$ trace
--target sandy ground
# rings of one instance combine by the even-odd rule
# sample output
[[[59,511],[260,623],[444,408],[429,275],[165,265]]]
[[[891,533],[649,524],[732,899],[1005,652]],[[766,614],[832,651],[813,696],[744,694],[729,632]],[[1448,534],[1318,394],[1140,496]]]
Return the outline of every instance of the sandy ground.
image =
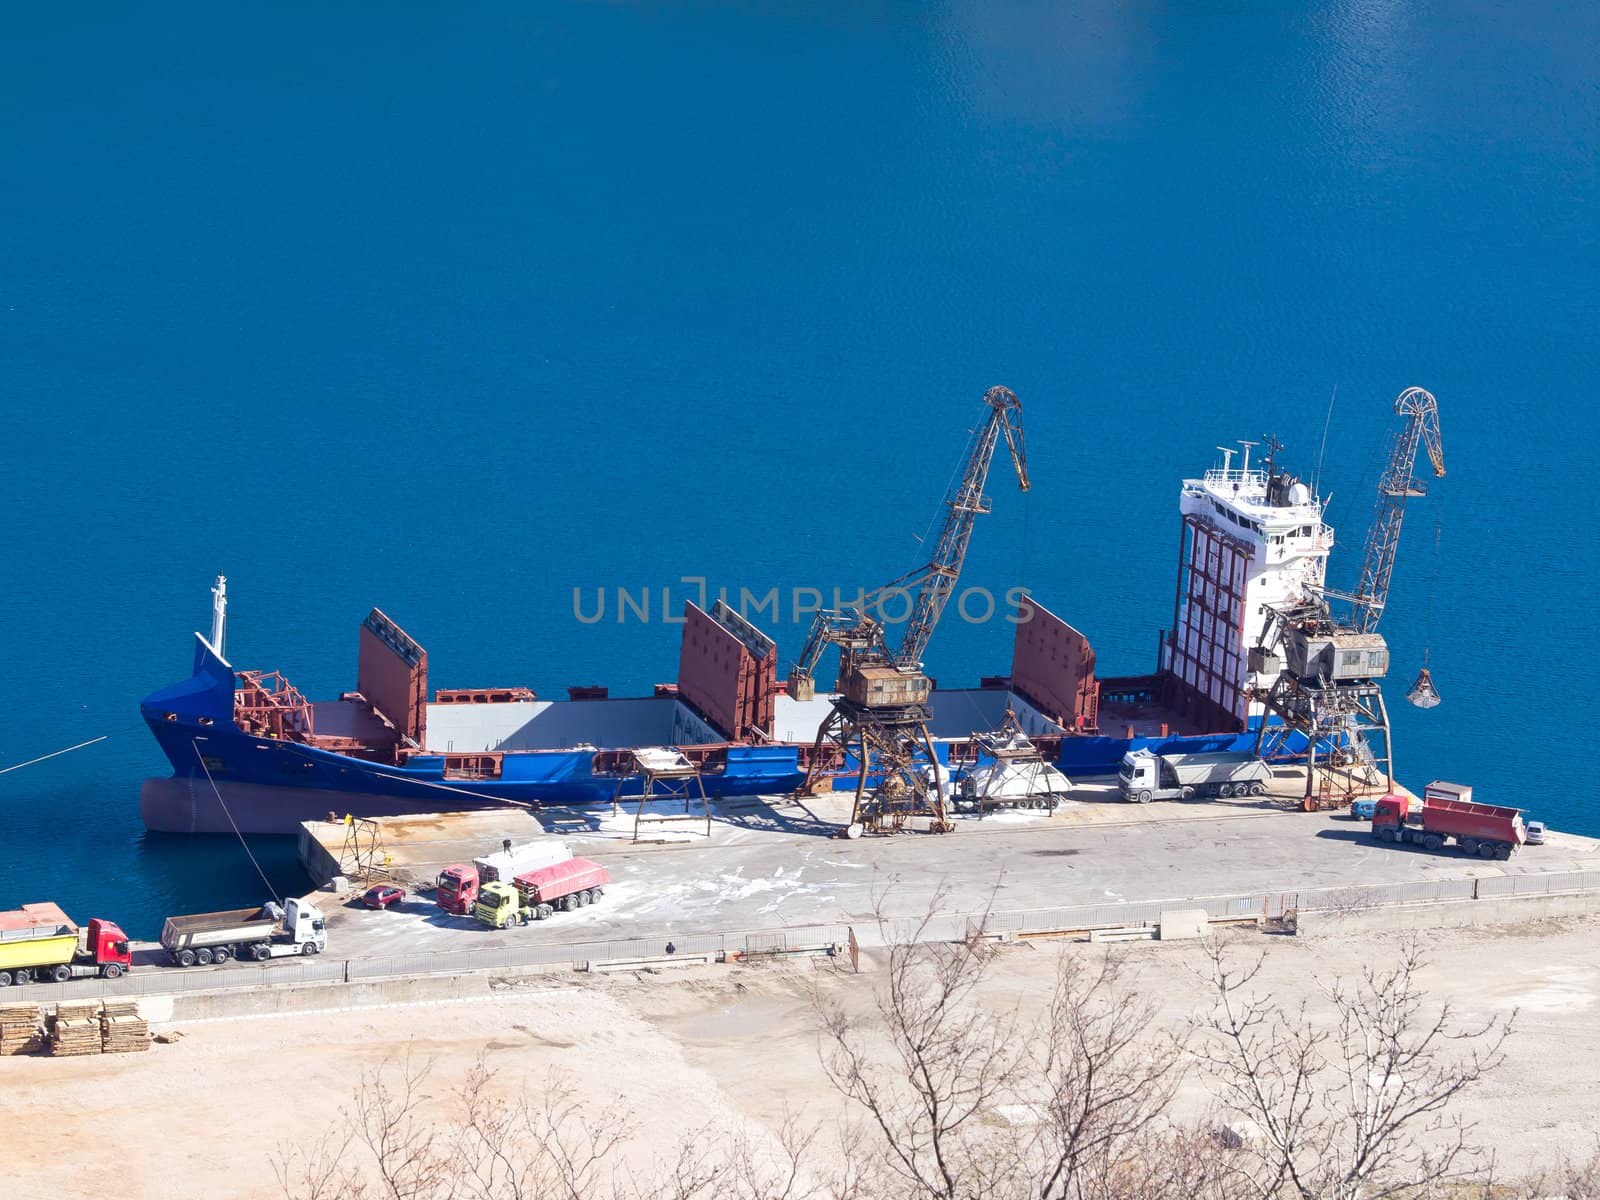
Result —
[[[143,1055],[0,1059],[0,1141],[8,1181],[22,1190],[57,1196],[280,1196],[270,1163],[285,1147],[309,1145],[338,1124],[361,1074],[405,1054],[430,1068],[424,1087],[429,1113],[450,1113],[458,1083],[481,1055],[509,1094],[561,1072],[595,1111],[620,1100],[633,1112],[637,1130],[625,1153],[641,1169],[666,1156],[695,1127],[745,1125],[761,1137],[795,1109],[823,1119],[843,1111],[819,1070],[814,995],[822,995],[866,1016],[882,976],[868,960],[860,976],[833,962],[680,969],[655,975],[542,977],[477,1001],[179,1025],[182,1039]],[[1471,1096],[1464,1114],[1496,1128],[1503,1166],[1519,1167],[1589,1145],[1595,1120],[1594,1064],[1600,1061],[1600,919],[1449,933],[1431,945],[1424,981],[1432,997],[1450,1000],[1465,1016],[1519,1013],[1509,1061]],[[1004,949],[983,994],[986,1004],[1042,1003],[1062,954],[1116,954],[1168,1025],[1179,1027],[1206,1001],[1193,945],[1138,943],[1108,947],[1040,943]],[[1238,934],[1242,950],[1268,950],[1262,982],[1288,1007],[1315,995],[1318,981],[1394,954],[1401,936],[1269,938]],[[1198,1080],[1180,1098],[1185,1113],[1203,1112],[1210,1098]]]

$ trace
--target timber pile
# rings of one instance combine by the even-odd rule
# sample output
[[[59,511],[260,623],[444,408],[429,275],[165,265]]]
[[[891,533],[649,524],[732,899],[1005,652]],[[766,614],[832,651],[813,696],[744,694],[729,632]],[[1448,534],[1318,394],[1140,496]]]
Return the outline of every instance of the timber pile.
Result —
[[[50,1055],[63,1056],[97,1054],[102,1052],[102,1037],[98,1015],[100,1001],[60,1002],[54,1015],[48,1021]]]
[[[151,1043],[149,1023],[139,1015],[136,1001],[132,1000],[104,1001],[101,1021],[102,1043],[104,1053],[140,1052],[148,1050]]]
[[[14,1002],[0,1005],[0,1055],[13,1055],[37,1052],[43,1048],[40,1005],[35,1002]]]

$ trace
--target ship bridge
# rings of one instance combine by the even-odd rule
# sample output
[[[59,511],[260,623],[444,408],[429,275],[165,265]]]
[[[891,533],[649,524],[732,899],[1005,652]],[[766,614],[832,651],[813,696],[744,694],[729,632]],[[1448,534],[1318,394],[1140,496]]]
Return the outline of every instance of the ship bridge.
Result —
[[[1333,530],[1322,521],[1322,504],[1306,484],[1283,471],[1271,476],[1266,470],[1217,468],[1206,471],[1201,479],[1184,480],[1183,495],[1199,512],[1209,508],[1219,521],[1248,539],[1265,538],[1269,547],[1282,547],[1277,556],[1298,552],[1326,553],[1332,548]]]
[[[1173,629],[1163,641],[1161,666],[1183,682],[1214,718],[1226,717],[1241,724],[1262,711],[1245,697],[1250,686],[1269,687],[1272,679],[1248,672],[1247,649],[1261,641],[1270,608],[1303,601],[1321,588],[1335,533],[1323,520],[1323,502],[1309,484],[1274,466],[1251,467],[1246,442],[1240,467],[1233,466],[1234,450],[1223,449],[1224,463],[1182,483],[1180,505],[1183,525]]]

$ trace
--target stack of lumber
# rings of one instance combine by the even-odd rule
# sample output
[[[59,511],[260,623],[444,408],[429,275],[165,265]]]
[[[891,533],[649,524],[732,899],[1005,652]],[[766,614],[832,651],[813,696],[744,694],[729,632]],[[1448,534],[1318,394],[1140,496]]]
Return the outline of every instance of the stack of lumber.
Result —
[[[48,1022],[50,1054],[54,1056],[97,1054],[102,1052],[102,1037],[98,1015],[100,1001],[60,1002],[55,1014]]]
[[[151,1043],[149,1023],[139,1015],[137,1001],[131,1000],[108,1000],[104,1002],[101,1020],[102,1044],[104,1053],[119,1053],[145,1051],[149,1049]]]
[[[33,1002],[14,1002],[0,1005],[0,1055],[12,1055],[36,1052],[43,1048],[40,1006]]]

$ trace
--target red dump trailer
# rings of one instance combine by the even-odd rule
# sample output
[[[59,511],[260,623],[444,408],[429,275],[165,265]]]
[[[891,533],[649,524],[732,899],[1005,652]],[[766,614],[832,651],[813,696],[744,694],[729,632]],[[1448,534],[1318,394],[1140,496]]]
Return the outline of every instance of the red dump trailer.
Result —
[[[1436,852],[1452,841],[1461,852],[1489,859],[1506,859],[1526,841],[1526,829],[1519,809],[1426,795],[1419,810],[1409,811],[1405,797],[1386,796],[1377,803],[1372,824],[1372,835],[1380,841],[1415,844]]]
[[[610,876],[605,868],[587,859],[573,858],[566,861],[517,875],[513,883],[529,907],[546,906],[564,911],[573,911],[603,894],[604,886],[610,884]]]

